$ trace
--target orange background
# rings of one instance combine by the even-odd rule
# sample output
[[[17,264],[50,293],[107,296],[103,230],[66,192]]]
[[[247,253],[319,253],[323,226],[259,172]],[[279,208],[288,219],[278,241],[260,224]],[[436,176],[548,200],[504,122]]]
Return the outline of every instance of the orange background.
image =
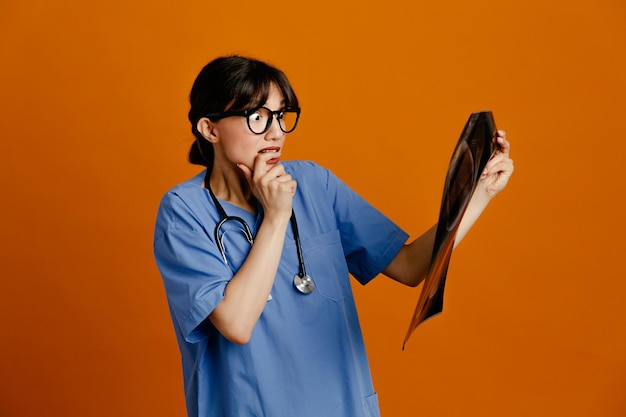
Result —
[[[626,416],[626,270],[624,264],[624,163],[626,8],[623,1],[416,1],[252,1],[28,1],[6,0],[0,3],[0,173],[2,196],[0,323],[0,415],[8,417],[57,416],[184,416],[180,361],[162,284],[152,256],[152,229],[161,194],[199,170],[185,162],[191,136],[186,119],[188,91],[197,72],[213,57],[233,53],[253,55],[286,70],[305,108],[299,129],[288,138],[287,159],[312,159],[331,169],[415,237],[436,221],[448,161],[469,112],[490,108],[511,141],[517,170],[506,191],[498,197],[455,253],[449,271],[444,312],[417,329],[403,353],[400,347],[419,293],[383,278],[355,291],[383,416]]]

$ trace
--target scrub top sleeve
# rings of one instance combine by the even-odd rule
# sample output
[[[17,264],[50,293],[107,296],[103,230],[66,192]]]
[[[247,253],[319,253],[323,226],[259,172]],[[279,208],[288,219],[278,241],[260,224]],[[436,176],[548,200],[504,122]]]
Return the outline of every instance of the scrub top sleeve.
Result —
[[[154,250],[155,259],[163,280],[172,316],[175,326],[185,340],[190,343],[196,343],[207,337],[216,330],[206,319],[223,298],[226,285],[232,276],[231,270],[225,265],[215,245],[192,211],[179,197],[169,192],[162,200],[157,217],[157,224],[155,229]]]
[[[365,200],[331,172],[328,170],[327,187],[340,233],[343,247],[350,273],[361,283],[365,284],[379,274],[395,257],[408,239],[408,234],[401,229],[377,209]]]

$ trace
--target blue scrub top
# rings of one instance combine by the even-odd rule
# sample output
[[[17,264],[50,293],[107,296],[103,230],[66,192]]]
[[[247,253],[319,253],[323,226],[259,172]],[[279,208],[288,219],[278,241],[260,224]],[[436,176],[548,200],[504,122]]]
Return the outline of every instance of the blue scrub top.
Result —
[[[396,255],[409,236],[329,171],[311,162],[292,161],[282,163],[298,184],[292,205],[297,218],[306,269],[317,287],[309,296],[295,290],[293,279],[299,267],[293,232],[289,225],[280,264],[269,300],[255,327],[249,343],[242,345],[231,343],[218,332],[207,318],[223,297],[226,285],[244,261],[250,247],[236,222],[228,222],[223,238],[228,264],[223,259],[214,241],[214,230],[220,216],[203,184],[204,172],[172,189],[162,199],[157,218],[154,245],[155,258],[163,279],[173,322],[181,353],[188,415],[193,417],[224,416],[379,417],[377,396],[374,390],[349,278],[349,272],[364,285],[382,271]],[[227,215],[243,217],[255,234],[263,218],[221,200]]]

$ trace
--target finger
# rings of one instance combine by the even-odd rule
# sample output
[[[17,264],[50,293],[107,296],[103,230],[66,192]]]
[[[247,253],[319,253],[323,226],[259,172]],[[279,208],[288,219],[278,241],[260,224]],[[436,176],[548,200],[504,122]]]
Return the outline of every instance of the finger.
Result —
[[[259,153],[255,158],[255,164],[254,162],[255,171],[258,171],[258,176],[263,175],[276,165],[280,165],[277,163],[267,163],[271,160],[278,160],[280,157],[280,152],[266,152],[264,153]]]
[[[281,181],[280,184],[280,189],[283,193],[284,192],[288,193],[292,195],[295,194],[297,187],[297,182],[291,179],[287,181]],[[277,179],[278,182],[281,179]]]
[[[265,163],[261,154],[260,154],[255,157],[255,158],[253,166],[253,178],[257,178],[266,172],[264,169],[261,168],[265,166]]]
[[[489,161],[482,173],[480,178],[484,178],[494,174],[508,173],[508,175],[512,174],[514,167],[512,159],[509,158],[502,154],[500,154]]]
[[[500,168],[499,169],[501,163],[508,164],[512,164],[513,162],[511,158],[506,154],[497,151],[487,163],[484,168],[481,176],[482,177],[486,176],[493,172],[498,172]]]
[[[283,165],[279,163],[275,164],[273,164],[267,169],[266,173],[268,177],[273,178],[281,176],[285,174],[286,172]]]
[[[506,132],[502,130],[498,130],[496,139],[499,146],[499,152],[508,155],[510,151],[510,144],[506,137]]]
[[[292,179],[291,175],[287,173],[285,173],[281,175],[278,175],[271,180],[281,183],[283,183],[291,181]]]
[[[493,168],[493,166],[499,162],[500,161],[505,157],[500,151],[494,153],[485,166],[481,174],[481,177],[485,177],[489,175],[489,174]]]
[[[267,186],[277,179],[285,175],[286,173],[283,166],[279,164],[275,164],[270,168],[263,174],[258,176],[256,179],[257,183],[263,186]]]

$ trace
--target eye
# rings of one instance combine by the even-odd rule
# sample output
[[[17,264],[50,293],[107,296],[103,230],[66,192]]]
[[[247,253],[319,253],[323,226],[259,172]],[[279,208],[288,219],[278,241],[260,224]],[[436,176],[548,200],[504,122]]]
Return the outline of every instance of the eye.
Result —
[[[270,113],[266,108],[262,107],[259,108],[251,111],[248,116],[248,119],[250,123],[267,123],[267,120],[271,117]]]
[[[256,111],[248,116],[248,117],[250,121],[255,122],[262,121],[263,119],[263,115],[258,111]]]

